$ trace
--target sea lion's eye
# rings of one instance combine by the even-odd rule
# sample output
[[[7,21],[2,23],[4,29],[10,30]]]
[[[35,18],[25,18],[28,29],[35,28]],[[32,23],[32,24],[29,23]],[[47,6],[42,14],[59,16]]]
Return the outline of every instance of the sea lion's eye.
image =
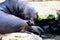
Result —
[[[27,20],[30,20],[30,18],[28,17],[24,18]]]

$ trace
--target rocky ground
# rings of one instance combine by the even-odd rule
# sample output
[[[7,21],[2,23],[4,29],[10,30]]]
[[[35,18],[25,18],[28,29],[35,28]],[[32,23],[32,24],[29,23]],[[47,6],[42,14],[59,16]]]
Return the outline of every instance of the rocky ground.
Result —
[[[52,38],[45,38],[42,40],[60,40],[60,36],[56,35],[56,37]]]

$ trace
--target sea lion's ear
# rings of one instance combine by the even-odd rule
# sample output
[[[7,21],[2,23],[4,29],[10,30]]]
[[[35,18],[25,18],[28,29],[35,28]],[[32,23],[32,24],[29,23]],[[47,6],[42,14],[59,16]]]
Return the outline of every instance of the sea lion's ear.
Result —
[[[38,12],[36,12],[36,15],[38,15]]]
[[[38,17],[38,12],[36,12],[36,20]]]

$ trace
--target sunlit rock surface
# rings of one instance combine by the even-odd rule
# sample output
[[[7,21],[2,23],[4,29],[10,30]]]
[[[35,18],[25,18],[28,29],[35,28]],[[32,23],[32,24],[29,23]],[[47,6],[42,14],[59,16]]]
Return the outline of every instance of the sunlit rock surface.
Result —
[[[5,34],[2,38],[2,40],[42,40],[42,38],[32,33],[31,34],[23,33],[11,33],[9,34]]]

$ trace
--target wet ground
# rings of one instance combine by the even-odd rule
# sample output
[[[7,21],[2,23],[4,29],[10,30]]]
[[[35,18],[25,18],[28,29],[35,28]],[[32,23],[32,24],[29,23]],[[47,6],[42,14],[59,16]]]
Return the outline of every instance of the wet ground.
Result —
[[[56,37],[52,38],[43,38],[43,40],[60,40],[60,35],[56,35]]]

